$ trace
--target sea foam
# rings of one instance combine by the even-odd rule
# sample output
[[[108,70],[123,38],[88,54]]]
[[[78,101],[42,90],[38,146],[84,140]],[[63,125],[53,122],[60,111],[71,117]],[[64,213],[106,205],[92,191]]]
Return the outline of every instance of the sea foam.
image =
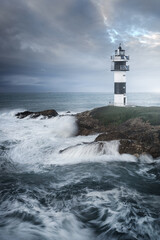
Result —
[[[98,143],[93,141],[97,135],[85,136],[76,136],[78,129],[75,116],[60,116],[50,119],[43,119],[40,117],[36,119],[27,118],[23,119],[18,119],[14,116],[18,110],[10,110],[12,111],[1,112],[0,117],[0,130],[1,134],[0,145],[9,148],[5,151],[5,157],[12,161],[12,163],[25,164],[24,170],[28,169],[37,170],[44,165],[59,164],[57,165],[70,164],[74,164],[86,162],[100,162],[105,161],[109,162],[114,161],[126,161],[133,162],[137,161],[137,158],[128,154],[124,154],[120,155],[118,151],[119,145],[119,141],[104,142]],[[142,161],[148,161],[148,156],[144,157],[139,160]],[[153,161],[149,158],[149,162]],[[10,142],[8,146],[8,141]]]

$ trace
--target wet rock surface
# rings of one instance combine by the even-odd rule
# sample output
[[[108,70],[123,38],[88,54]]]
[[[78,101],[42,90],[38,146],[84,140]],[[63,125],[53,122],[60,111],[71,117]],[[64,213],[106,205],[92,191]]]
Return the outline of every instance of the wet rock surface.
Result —
[[[153,126],[148,122],[143,121],[141,118],[136,118],[130,119],[123,123],[116,126],[113,124],[106,126],[100,121],[98,119],[94,118],[92,114],[93,110],[91,111],[87,111],[73,115],[77,118],[78,131],[78,135],[83,135],[85,136],[98,133],[102,133],[95,139],[95,142],[102,142],[116,140],[120,141],[119,149],[119,153],[122,154],[124,153],[131,154],[138,156],[141,154],[150,154],[154,158],[160,157],[160,125]],[[56,116],[59,114],[54,110],[44,110],[46,111],[34,112],[26,111],[17,113],[16,116],[21,119],[29,116],[32,118],[36,118],[40,116],[47,118],[51,118]]]
[[[123,154],[124,153],[132,154],[137,156],[141,154],[150,154],[152,157],[156,158],[160,156],[160,126],[151,126],[150,124],[143,121],[139,118],[135,118],[137,119],[131,119],[127,121],[119,126],[114,128],[114,130],[109,131],[109,128],[107,133],[100,134],[95,140],[96,142],[99,141],[103,141],[120,140],[119,153]]]
[[[32,118],[36,118],[40,116],[42,116],[46,118],[50,118],[55,117],[59,114],[53,109],[51,110],[46,110],[38,112],[32,112],[28,111],[20,112],[15,115],[16,117],[22,119],[29,116]]]
[[[107,128],[101,123],[100,123],[98,119],[94,119],[91,115],[91,111],[87,111],[85,112],[84,112],[76,114],[78,129],[79,129],[78,131],[78,135],[83,135],[87,136],[87,135],[99,133],[106,132]]]

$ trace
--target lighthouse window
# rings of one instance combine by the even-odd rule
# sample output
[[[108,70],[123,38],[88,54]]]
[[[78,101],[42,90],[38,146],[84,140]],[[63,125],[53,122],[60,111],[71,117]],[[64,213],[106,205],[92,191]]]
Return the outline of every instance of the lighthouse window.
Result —
[[[117,94],[122,94],[126,93],[126,83],[118,83],[116,82],[114,86],[114,93]]]

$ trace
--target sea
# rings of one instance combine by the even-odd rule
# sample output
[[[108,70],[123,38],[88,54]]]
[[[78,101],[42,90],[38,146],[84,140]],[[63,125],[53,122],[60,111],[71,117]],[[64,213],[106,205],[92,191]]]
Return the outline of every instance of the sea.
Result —
[[[98,107],[105,106],[113,103],[113,93],[53,93],[0,93],[0,240],[160,240],[160,159],[154,159],[150,156],[143,155],[138,158],[132,155],[126,154],[120,155],[118,151],[119,141],[106,142],[101,150],[97,147],[97,143],[93,143],[98,134],[87,136],[76,136],[77,132],[76,120],[73,114]],[[128,93],[128,104],[132,106],[160,106],[160,93]],[[61,116],[49,119],[32,119],[28,117],[24,119],[16,119],[15,114],[21,111],[40,111],[54,108]]]

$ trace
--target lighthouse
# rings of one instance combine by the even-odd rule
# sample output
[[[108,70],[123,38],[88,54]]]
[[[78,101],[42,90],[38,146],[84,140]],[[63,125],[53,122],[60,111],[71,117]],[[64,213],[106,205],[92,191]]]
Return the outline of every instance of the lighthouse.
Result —
[[[125,106],[127,105],[126,86],[126,72],[129,71],[129,65],[127,65],[127,63],[129,60],[129,56],[126,56],[125,54],[125,50],[122,49],[121,44],[119,44],[119,46],[117,50],[115,50],[115,55],[111,56],[112,63],[111,67],[111,71],[115,72],[114,73],[114,106]]]

